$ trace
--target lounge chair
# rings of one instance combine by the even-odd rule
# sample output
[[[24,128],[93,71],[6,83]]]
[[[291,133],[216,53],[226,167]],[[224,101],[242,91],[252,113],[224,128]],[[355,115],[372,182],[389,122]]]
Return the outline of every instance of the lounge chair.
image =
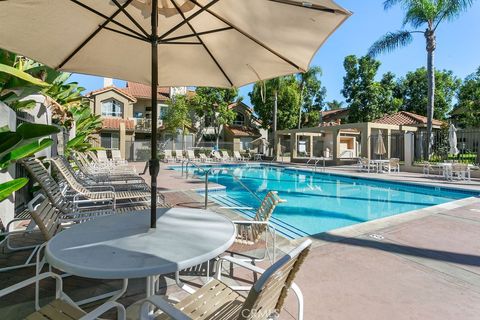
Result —
[[[213,153],[212,151],[212,156],[214,161],[219,162],[223,162],[225,161],[223,157],[222,156],[219,151],[214,151]]]
[[[244,260],[251,261],[263,261],[267,255],[273,263],[275,260],[276,245],[275,240],[276,234],[275,229],[269,222],[270,219],[274,211],[278,204],[286,202],[286,200],[281,199],[276,191],[270,191],[264,198],[261,204],[257,210],[255,216],[252,220],[238,220],[233,222],[236,226],[237,233],[235,242],[242,245],[253,246],[257,244],[261,239],[263,234],[265,235],[264,239],[265,243],[265,249],[263,257],[249,257]],[[270,256],[268,249],[268,233],[270,233],[272,240],[273,254]]]
[[[172,152],[172,150],[164,150],[164,161],[168,163],[168,162],[172,161],[170,162],[175,162],[175,157],[173,157]]]
[[[88,313],[84,311],[74,303],[72,299],[63,292],[62,276],[49,272],[45,272],[11,286],[4,289],[0,290],[0,298],[13,293],[18,290],[25,288],[34,284],[38,286],[38,282],[48,278],[52,278],[56,281],[55,299],[41,308],[39,305],[40,296],[39,295],[41,291],[37,291],[35,297],[35,307],[36,311],[25,318],[28,320],[58,320],[62,319],[67,320],[76,320],[80,319],[85,320],[94,320],[108,311],[115,309],[117,310],[117,319],[120,320],[126,319],[126,312],[124,307],[119,303],[112,301],[108,301]]]
[[[175,160],[178,162],[180,162],[184,160],[185,159],[183,153],[183,151],[181,150],[175,150]]]
[[[98,216],[112,214],[116,213],[113,207],[113,197],[100,201],[96,199],[80,199],[83,201],[74,201],[79,199],[73,199],[66,196],[61,188],[43,165],[39,159],[31,158],[21,159],[20,162],[32,177],[41,187],[43,192],[50,200],[53,205],[62,212],[62,220],[73,219],[77,219],[82,218],[87,219]],[[95,192],[90,193],[95,194]]]
[[[187,157],[189,161],[199,161],[200,159],[195,156],[195,154],[194,150],[187,150]]]
[[[228,162],[232,160],[232,158],[229,154],[228,151],[224,150],[220,150],[221,155],[224,162]]]
[[[107,154],[105,150],[98,150],[96,151],[97,157],[100,163],[112,164],[112,159],[108,158]]]
[[[114,209],[118,206],[123,207],[132,207],[137,210],[147,208],[150,202],[151,193],[149,189],[117,191],[110,185],[84,185],[79,181],[76,178],[70,171],[60,158],[52,158],[50,161],[59,176],[74,194],[74,201],[82,201],[79,199],[84,198],[92,200],[107,201],[112,198]]]
[[[243,162],[247,160],[246,158],[241,155],[239,151],[234,151],[234,157],[235,161],[238,161]]]
[[[400,160],[397,158],[391,158],[388,163],[383,164],[383,169],[387,171],[388,173],[395,172],[399,173],[400,171]]]
[[[128,161],[122,158],[122,156],[120,150],[116,149],[112,149],[111,151],[112,155],[112,159],[116,166],[117,165],[119,164],[128,165]]]
[[[279,260],[266,270],[257,267],[231,257],[220,258],[214,279],[206,284],[194,293],[173,305],[163,297],[155,295],[147,298],[141,308],[142,314],[146,314],[152,305],[160,309],[163,313],[157,316],[156,320],[171,319],[203,319],[218,320],[277,319],[278,315],[282,310],[287,295],[290,288],[295,294],[298,302],[297,319],[303,320],[303,297],[301,291],[293,281],[297,273],[307,256],[312,242],[307,240]],[[221,281],[222,266],[224,262],[230,263],[249,270],[257,274],[262,274],[252,287],[231,287]],[[240,291],[248,291],[246,298]]]
[[[201,162],[211,162],[212,160],[212,159],[208,157],[203,153],[199,153],[199,157],[201,158],[199,158]]]

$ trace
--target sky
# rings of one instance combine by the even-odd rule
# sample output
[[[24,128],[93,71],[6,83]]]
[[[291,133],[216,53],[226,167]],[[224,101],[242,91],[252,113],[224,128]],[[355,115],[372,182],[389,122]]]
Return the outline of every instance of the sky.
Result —
[[[352,17],[345,22],[329,39],[317,53],[312,61],[312,65],[319,66],[323,69],[322,82],[327,90],[327,101],[335,100],[345,100],[341,94],[344,72],[343,61],[346,56],[352,54],[359,56],[365,55],[369,47],[386,32],[398,30],[402,28],[403,13],[400,7],[393,8],[387,11],[383,11],[383,0],[337,0],[338,4],[353,12]],[[463,78],[472,73],[480,66],[480,41],[478,41],[480,34],[480,1],[476,1],[471,9],[452,22],[447,22],[440,26],[437,32],[437,47],[435,61],[437,69],[452,70],[457,77]],[[425,38],[419,33],[412,44],[405,48],[399,49],[391,53],[383,54],[377,58],[382,62],[379,72],[379,76],[389,70],[399,76],[403,76],[408,72],[426,65]],[[72,81],[77,81],[89,91],[103,87],[103,78],[73,74],[71,78]],[[244,98],[243,102],[250,104],[248,96],[252,86],[240,87],[240,93]],[[124,81],[114,80],[115,85],[121,87],[126,86]]]

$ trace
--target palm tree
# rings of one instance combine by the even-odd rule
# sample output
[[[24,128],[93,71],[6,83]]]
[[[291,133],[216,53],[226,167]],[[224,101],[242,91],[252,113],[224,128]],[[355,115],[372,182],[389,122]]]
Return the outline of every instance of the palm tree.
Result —
[[[425,156],[428,160],[432,147],[432,123],[434,111],[435,78],[434,59],[434,55],[436,47],[436,32],[439,26],[442,22],[452,20],[472,6],[474,0],[385,0],[384,5],[385,11],[396,5],[400,4],[405,11],[405,16],[403,22],[403,27],[410,25],[414,30],[402,30],[388,33],[374,43],[369,50],[369,56],[375,56],[384,52],[390,52],[400,47],[404,47],[412,42],[414,34],[423,34],[426,40],[427,60],[428,94],[427,117],[427,147],[425,151]]]
[[[298,79],[299,79],[300,97],[299,119],[298,120],[298,129],[301,129],[302,116],[302,112],[304,101],[304,93],[306,85],[311,81],[317,81],[317,76],[322,74],[322,70],[321,67],[317,66],[313,66],[307,71],[303,73],[300,73]]]
[[[329,110],[337,110],[343,108],[344,103],[341,101],[335,100],[335,99],[330,102],[327,102],[327,107],[328,105]]]

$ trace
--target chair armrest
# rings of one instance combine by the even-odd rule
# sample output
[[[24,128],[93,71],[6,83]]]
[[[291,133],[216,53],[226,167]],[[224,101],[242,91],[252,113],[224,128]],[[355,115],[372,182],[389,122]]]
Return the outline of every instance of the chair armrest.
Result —
[[[254,272],[258,274],[262,274],[266,271],[265,270],[256,266],[241,260],[235,258],[230,256],[225,256],[219,258],[217,266],[217,271],[215,276],[219,276],[221,269],[223,260],[224,261],[230,262],[232,264],[236,265]]]
[[[147,314],[149,303],[155,306],[161,310],[170,317],[176,320],[193,320],[182,312],[176,308],[162,297],[153,295],[155,296],[148,297],[142,305],[141,310],[141,315]]]
[[[79,320],[96,320],[100,316],[106,312],[112,309],[116,308],[117,310],[117,318],[118,320],[122,320],[126,319],[126,311],[124,307],[124,306],[117,302],[111,301],[107,301],[107,302],[103,304],[87,314],[80,318]]]
[[[235,223],[233,224],[250,225],[254,225],[252,224],[261,225],[269,225],[269,223],[268,221],[264,221],[246,220],[236,220],[231,222]]]
[[[50,277],[55,279],[56,283],[56,298],[60,297],[62,285],[62,280],[60,276],[51,272],[46,272],[30,278],[15,284],[11,286],[4,289],[0,290],[0,297],[7,295],[25,287],[26,287],[39,281]]]

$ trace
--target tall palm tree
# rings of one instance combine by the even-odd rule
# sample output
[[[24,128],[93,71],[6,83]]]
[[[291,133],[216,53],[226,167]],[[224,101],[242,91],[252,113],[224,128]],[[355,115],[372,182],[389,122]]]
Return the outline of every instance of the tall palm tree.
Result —
[[[388,33],[374,43],[369,50],[369,56],[375,56],[383,52],[390,52],[400,47],[404,47],[412,42],[414,34],[423,34],[426,40],[427,60],[428,94],[427,117],[427,147],[425,151],[425,157],[428,158],[432,148],[432,123],[434,111],[435,77],[434,60],[434,56],[436,48],[436,32],[440,24],[445,21],[449,21],[455,18],[472,6],[474,0],[385,0],[384,5],[385,11],[398,4],[402,6],[405,11],[405,16],[403,22],[403,27],[410,25],[412,30],[402,30]]]
[[[303,73],[300,73],[298,78],[300,91],[300,106],[299,110],[298,129],[301,129],[302,115],[302,111],[304,103],[304,92],[307,84],[311,81],[316,81],[318,76],[322,74],[322,70],[321,67],[317,66],[313,66],[307,71]]]

